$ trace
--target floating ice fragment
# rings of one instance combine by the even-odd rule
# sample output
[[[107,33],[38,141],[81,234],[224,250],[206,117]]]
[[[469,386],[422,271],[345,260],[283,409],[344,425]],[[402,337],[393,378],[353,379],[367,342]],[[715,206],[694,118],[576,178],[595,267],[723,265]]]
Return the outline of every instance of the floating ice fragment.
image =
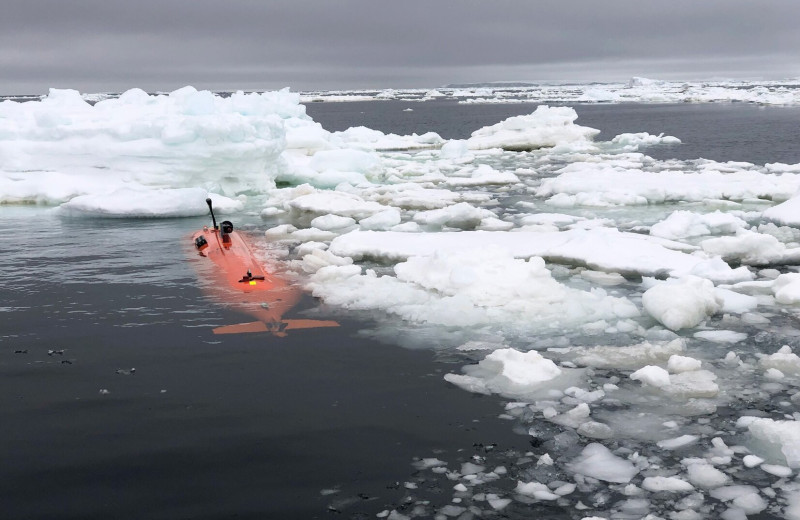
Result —
[[[609,439],[613,437],[614,433],[610,426],[605,424],[593,421],[587,421],[579,425],[576,433],[585,437],[596,439]]]
[[[702,362],[697,359],[689,357],[677,355],[671,355],[667,364],[667,370],[672,373],[679,373],[701,369]]]
[[[348,258],[337,257],[328,251],[319,248],[315,248],[307,254],[303,255],[302,260],[300,264],[304,272],[309,273],[314,273],[327,266],[343,266],[352,264],[352,259]]]
[[[467,203],[463,202],[445,208],[421,212],[417,213],[414,217],[414,221],[421,225],[442,227],[445,226],[454,227],[462,229],[473,229],[479,225],[483,218],[495,216],[490,211],[477,208]]]
[[[735,236],[720,237],[704,240],[701,244],[704,251],[710,254],[720,256],[727,261],[736,261],[749,265],[791,264],[800,261],[800,248],[788,248],[772,235],[757,233],[744,229],[740,229]]]
[[[147,209],[147,189],[177,189],[203,186],[218,182],[221,193],[232,195],[248,191],[262,192],[273,187],[280,156],[286,146],[284,122],[292,119],[298,126],[313,125],[299,104],[299,96],[286,91],[257,94],[236,93],[226,98],[185,86],[169,95],[149,96],[139,89],[132,89],[115,99],[106,99],[91,105],[84,102],[77,91],[51,89],[49,95],[40,101],[0,104],[0,118],[12,131],[0,134],[0,155],[4,158],[0,181],[0,202],[35,202],[62,203],[77,195],[100,195],[119,188],[143,189],[132,193],[138,200],[128,202],[153,217],[155,208]]]
[[[440,158],[452,160],[461,159],[468,157],[471,157],[468,145],[466,140],[449,140],[440,148]]]
[[[333,270],[320,271],[310,278],[308,285],[315,296],[322,297],[326,302],[351,308],[384,310],[412,321],[434,323],[451,326],[472,327],[488,324],[501,324],[514,328],[551,328],[611,318],[616,319],[638,315],[638,311],[629,300],[609,296],[602,290],[588,292],[568,288],[555,280],[540,258],[532,258],[528,261],[514,259],[508,252],[491,248],[467,252],[437,250],[430,256],[413,257],[393,267],[397,277],[369,274],[354,279],[349,271],[335,277]],[[338,256],[350,256],[334,240],[329,251]],[[395,238],[404,234],[388,233]],[[441,233],[445,236],[464,233]]]
[[[719,386],[714,382],[717,378],[715,374],[707,370],[695,370],[671,375],[670,378],[670,384],[661,388],[667,394],[675,397],[686,398],[708,398],[716,396],[719,392]]]
[[[693,444],[698,441],[699,437],[694,435],[683,435],[678,437],[670,439],[663,440],[658,442],[657,445],[661,448],[667,450],[674,450],[682,448],[689,445]]]
[[[365,256],[387,260],[401,260],[412,256],[431,255],[442,249],[452,253],[492,247],[499,247],[518,258],[527,258],[539,256],[554,262],[588,266],[596,270],[626,274],[653,275],[659,273],[687,273],[707,261],[703,258],[675,250],[688,247],[686,245],[633,233],[625,233],[612,229],[598,228],[589,230],[579,229],[557,232],[498,232],[470,231],[459,233],[439,233],[353,232],[339,237],[330,245],[334,253],[359,259]],[[713,280],[721,279],[729,282],[751,280],[753,275],[747,271],[733,270],[723,262],[708,266],[712,269],[703,276]],[[330,213],[344,214],[334,211],[324,211]]]
[[[574,145],[585,148],[591,145],[593,137],[598,134],[599,130],[573,124],[578,117],[574,109],[567,107],[549,107],[541,104],[532,114],[512,117],[494,125],[485,127],[473,132],[471,137],[467,140],[467,144],[470,149],[479,149],[500,148],[511,151],[528,151],[545,147],[552,147],[565,144]]]
[[[291,210],[320,215],[331,214],[359,219],[364,218],[389,209],[388,207],[371,201],[366,201],[355,195],[339,191],[325,191],[301,195],[289,201],[288,205]]]
[[[780,224],[791,226],[800,226],[800,196],[796,195],[788,200],[765,210],[762,214],[764,218],[774,221]]]
[[[667,371],[660,367],[649,365],[636,371],[630,375],[631,379],[640,381],[644,384],[656,387],[662,387],[670,385],[670,377]]]
[[[745,514],[756,514],[766,509],[767,505],[766,501],[760,496],[756,487],[745,485],[733,485],[716,488],[710,491],[710,496],[719,500],[726,502],[732,502],[733,505],[742,509]]]
[[[355,222],[354,218],[340,216],[331,214],[315,217],[311,222],[311,226],[323,230],[330,231],[339,230],[343,228],[347,228],[353,226]]]
[[[139,187],[135,188],[123,187],[110,192],[83,195],[75,197],[61,205],[59,209],[64,214],[75,216],[155,218],[154,217],[172,218],[204,215],[208,213],[208,207],[205,201],[210,196],[219,215],[240,210],[244,207],[241,201],[214,194],[209,194],[205,189],[197,188],[160,189]]]
[[[746,333],[737,332],[728,330],[715,330],[711,331],[700,331],[693,334],[694,338],[702,339],[716,343],[737,343],[746,340],[748,336]]]
[[[703,201],[707,199],[724,199],[738,201],[754,198],[782,199],[792,196],[800,186],[800,179],[796,176],[777,176],[739,167],[729,173],[708,168],[702,171],[690,173],[670,170],[646,171],[631,165],[627,167],[611,165],[604,161],[573,162],[561,170],[558,177],[544,180],[535,193],[540,197],[552,197],[548,202],[558,202],[568,205],[578,204],[596,206],[635,205],[662,203],[673,201]]]
[[[628,483],[639,472],[632,463],[613,454],[603,444],[591,443],[584,448],[580,456],[567,465],[568,469],[575,473],[608,482],[619,483]]]
[[[661,283],[647,290],[642,297],[642,302],[645,309],[651,316],[672,330],[694,327],[707,318],[720,310],[722,303],[716,296],[713,284],[708,280],[692,276],[687,276],[678,280],[673,280]]]
[[[791,476],[793,472],[791,468],[784,466],[780,465],[768,464],[760,464],[760,469],[767,473],[781,478],[785,478]]]
[[[549,418],[552,422],[573,428],[577,428],[582,424],[587,421],[590,415],[590,409],[587,403],[582,403],[562,414]]]
[[[401,223],[401,215],[399,210],[392,208],[372,215],[372,216],[359,220],[359,225],[362,229],[369,230],[386,230]]]
[[[795,375],[800,375],[800,357],[793,353],[791,349],[788,345],[784,345],[781,349],[771,355],[762,357],[759,361],[759,365],[763,368],[768,369],[774,369],[778,370],[784,374]]]
[[[550,491],[546,485],[538,482],[530,482],[528,483],[518,482],[516,487],[515,492],[521,495],[532,497],[538,500],[549,501],[556,500],[560,496]]]
[[[784,373],[774,368],[770,368],[766,370],[764,375],[766,379],[769,379],[775,381],[781,380],[785,377]]]
[[[498,511],[502,510],[510,504],[513,500],[506,498],[492,498],[487,500],[490,505],[494,510]]]
[[[558,377],[563,372],[552,361],[544,358],[537,351],[522,352],[512,349],[498,349],[485,357],[478,365],[464,367],[471,379],[466,379],[449,374],[444,378],[450,382],[464,388],[466,383],[475,384],[473,378],[481,381],[483,387],[493,392],[504,394],[522,394],[539,388],[545,383]],[[466,389],[474,388],[468,385]]]
[[[787,304],[795,304],[800,303],[800,273],[789,273],[782,274],[775,279],[772,285],[772,291],[775,295],[775,299],[778,303]]]
[[[544,454],[538,458],[537,462],[537,466],[543,465],[547,466],[551,466],[555,463],[554,462],[551,456],[547,453]]]
[[[722,301],[722,307],[721,312],[743,314],[756,309],[758,305],[759,301],[756,297],[735,292],[724,288],[716,287],[715,292],[717,299]],[[743,319],[749,319],[753,316],[742,316]]]
[[[685,211],[675,211],[666,219],[652,226],[650,230],[651,235],[673,240],[712,234],[730,234],[747,226],[747,222],[735,216],[717,211],[706,214],[702,214]]]
[[[685,348],[685,339],[676,339],[668,342],[646,342],[634,345],[621,347],[615,346],[577,347],[567,349],[564,353],[568,359],[573,359],[579,365],[601,368],[637,369],[647,365],[664,363],[673,355],[682,353]]]
[[[684,492],[693,491],[694,487],[688,482],[682,479],[675,477],[670,477],[656,476],[654,477],[646,477],[642,483],[642,487],[647,490],[653,492]]]
[[[785,420],[775,420],[767,418],[757,418],[749,424],[748,429],[752,439],[754,451],[768,460],[775,462],[785,462],[788,467],[795,469],[800,468],[800,422]]]
[[[755,455],[746,455],[743,459],[743,464],[748,468],[752,468],[757,466],[763,463],[765,460]]]
[[[705,489],[710,489],[722,486],[731,481],[730,477],[710,464],[703,462],[698,463],[693,463],[688,465],[687,470],[689,480],[692,484]]]

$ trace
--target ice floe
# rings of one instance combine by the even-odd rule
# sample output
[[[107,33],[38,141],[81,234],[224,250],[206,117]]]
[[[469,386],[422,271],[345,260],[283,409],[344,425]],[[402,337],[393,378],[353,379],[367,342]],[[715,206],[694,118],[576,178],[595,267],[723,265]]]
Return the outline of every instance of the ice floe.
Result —
[[[590,146],[594,136],[598,134],[599,130],[575,125],[574,122],[578,117],[574,109],[567,107],[550,107],[541,105],[531,115],[511,117],[499,123],[475,131],[467,141],[467,146],[471,149],[501,148],[510,151],[528,151],[546,147],[553,147],[564,144],[583,146]]]
[[[649,289],[642,295],[642,301],[644,308],[650,315],[668,328],[674,330],[694,327],[721,309],[722,305],[716,296],[713,283],[709,280],[693,276],[688,276],[660,283]]]

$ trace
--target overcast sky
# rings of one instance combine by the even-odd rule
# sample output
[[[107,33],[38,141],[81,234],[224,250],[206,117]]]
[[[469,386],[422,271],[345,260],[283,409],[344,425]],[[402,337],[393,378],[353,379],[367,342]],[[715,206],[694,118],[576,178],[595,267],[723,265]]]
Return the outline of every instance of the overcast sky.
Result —
[[[258,0],[3,0],[0,10],[0,94],[44,93],[48,87],[75,88],[85,92],[121,91],[135,86],[150,90],[170,90],[189,84],[198,88],[262,90],[289,87],[295,90],[355,88],[428,88],[447,84],[501,81],[623,81],[633,76],[667,79],[763,78],[774,79],[800,77],[800,1],[796,0],[394,0],[294,0],[282,2]]]

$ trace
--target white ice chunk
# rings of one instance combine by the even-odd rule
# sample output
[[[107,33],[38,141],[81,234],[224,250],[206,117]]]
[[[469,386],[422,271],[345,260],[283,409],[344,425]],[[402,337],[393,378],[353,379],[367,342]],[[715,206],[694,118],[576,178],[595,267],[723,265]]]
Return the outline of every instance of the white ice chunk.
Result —
[[[464,169],[457,172],[447,178],[446,183],[452,186],[470,186],[491,185],[514,184],[519,182],[519,178],[513,172],[496,170],[490,166],[485,164],[481,164],[475,168]]]
[[[214,186],[213,190],[230,197],[248,191],[264,192],[274,187],[274,179],[283,167],[280,157],[286,146],[285,122],[294,121],[300,126],[313,124],[299,103],[299,96],[288,91],[247,94],[240,92],[224,97],[188,86],[168,94],[150,96],[140,89],[129,90],[115,99],[106,99],[91,105],[85,102],[77,91],[52,89],[43,100],[22,103],[0,102],[0,155],[3,159],[0,174],[0,203],[38,202],[61,203],[77,195],[100,195],[119,188],[181,189]],[[127,202],[139,208],[147,206],[147,194],[138,193],[144,200]]]
[[[755,455],[746,455],[743,459],[743,464],[748,468],[752,468],[757,466],[763,463],[764,459]]]
[[[611,141],[611,143],[625,152],[636,151],[643,146],[650,146],[660,144],[679,144],[682,142],[677,137],[671,136],[665,136],[663,133],[658,135],[653,135],[646,132],[640,132],[638,133],[625,133],[617,135]]]
[[[600,132],[591,128],[579,126],[573,123],[578,117],[574,109],[567,107],[549,107],[541,104],[532,114],[512,117],[494,125],[482,128],[472,133],[471,137],[467,140],[467,144],[470,149],[478,149],[499,148],[512,151],[526,151],[546,147],[552,147],[565,144],[586,147],[591,144],[592,138]]]
[[[792,475],[793,471],[791,468],[782,465],[766,464],[761,464],[760,469],[769,474],[776,476],[780,478],[786,478]]]
[[[651,235],[673,240],[712,234],[729,234],[745,227],[747,223],[743,220],[733,215],[717,211],[707,214],[700,214],[687,211],[675,211],[666,219],[652,226],[650,231]]]
[[[800,357],[792,352],[791,347],[784,346],[773,354],[763,357],[759,360],[759,364],[762,368],[769,369],[775,369],[780,371],[785,374],[796,375],[800,375]]]
[[[306,254],[302,256],[302,261],[301,263],[303,271],[310,273],[314,273],[327,266],[343,266],[352,264],[352,259],[344,257],[339,257],[323,249],[318,248],[314,248]]]
[[[440,157],[443,159],[453,160],[460,159],[470,156],[469,148],[466,140],[449,140],[440,148]]]
[[[710,496],[719,500],[726,502],[732,502],[733,505],[742,509],[745,514],[756,514],[764,510],[767,506],[766,501],[760,496],[756,487],[745,485],[733,485],[716,488],[710,491]]]
[[[670,375],[670,384],[660,388],[666,393],[675,397],[688,398],[708,398],[716,396],[719,392],[719,387],[714,381],[718,378],[715,374],[707,370],[694,370],[677,374]]]
[[[722,302],[717,299],[712,281],[692,276],[687,276],[678,280],[671,280],[657,285],[647,290],[642,297],[642,302],[645,309],[651,316],[670,329],[675,330],[694,327],[721,309]]]
[[[730,482],[731,478],[727,475],[710,464],[704,462],[688,464],[687,470],[689,481],[699,487],[706,489],[711,489],[725,485]]]
[[[800,248],[789,249],[774,236],[742,229],[734,236],[721,237],[704,240],[701,244],[703,250],[712,255],[718,255],[727,261],[735,260],[748,265],[788,264],[800,261]]]
[[[446,374],[445,380],[469,391],[475,391],[475,388],[484,388],[492,392],[507,395],[515,395],[524,394],[542,387],[546,383],[560,376],[562,372],[552,361],[544,358],[537,351],[522,352],[509,348],[495,350],[476,365],[463,367],[468,376],[460,376],[453,374]],[[480,381],[476,387],[476,380]]]
[[[678,373],[698,370],[701,368],[702,362],[697,359],[689,357],[677,355],[671,355],[668,361],[667,368],[670,373]]]
[[[648,365],[636,371],[630,375],[631,379],[640,381],[644,384],[656,387],[658,388],[670,385],[670,377],[668,372],[659,366]]]
[[[673,438],[660,441],[657,444],[660,448],[668,450],[673,450],[677,449],[693,444],[698,441],[699,437],[692,435],[683,435],[676,438]]]
[[[386,230],[401,223],[401,215],[399,210],[392,208],[375,214],[369,217],[364,218],[359,221],[359,226],[366,230]]]
[[[558,499],[560,496],[550,491],[546,485],[538,482],[530,482],[528,483],[518,482],[515,492],[519,494],[535,498],[536,500],[550,501]]]
[[[350,149],[340,149],[338,150],[328,150],[320,151],[314,154],[309,164],[310,167],[318,172],[324,172],[329,170],[333,170],[343,172],[355,172],[360,174],[365,177],[374,177],[381,173],[382,169],[382,165],[379,157],[373,153]]]
[[[591,443],[584,448],[580,456],[567,465],[568,469],[575,473],[608,482],[619,483],[628,483],[639,471],[631,462],[614,455],[605,446],[595,443]]]
[[[671,201],[692,201],[701,202],[708,199],[724,199],[738,201],[757,198],[786,199],[795,194],[800,186],[800,178],[795,175],[778,176],[761,172],[738,168],[730,172],[723,172],[718,168],[707,168],[697,172],[686,172],[670,170],[647,171],[634,167],[610,165],[606,161],[574,162],[564,168],[558,177],[546,179],[536,191],[537,196],[558,199],[566,205],[582,204],[600,206],[664,203]]]
[[[714,294],[722,301],[722,307],[721,312],[730,313],[743,314],[756,309],[759,303],[758,298],[726,289],[717,287]]]
[[[345,132],[333,132],[333,139],[353,148],[360,148],[366,150],[385,151],[417,150],[435,148],[445,142],[439,135],[433,132],[427,132],[422,135],[415,134],[402,136],[394,134],[385,134],[377,130],[367,128],[362,126],[348,128]]]
[[[353,309],[372,309],[386,311],[412,321],[463,327],[472,327],[484,324],[504,324],[514,328],[552,328],[562,324],[591,322],[604,319],[632,318],[640,313],[629,300],[610,296],[598,289],[589,292],[568,288],[554,279],[541,258],[534,257],[527,261],[514,259],[507,252],[491,248],[467,252],[441,250],[430,256],[413,257],[394,266],[395,276],[377,276],[373,271],[357,277],[334,275],[332,268],[319,270],[309,281],[308,286],[316,296],[331,304]],[[330,252],[338,256],[349,257],[341,247],[331,247]],[[403,237],[403,233],[385,233],[394,237]],[[440,233],[439,236],[455,235],[460,233]],[[365,232],[351,232],[360,236]]]
[[[210,196],[217,211],[221,214],[242,210],[243,202],[218,195],[209,195],[207,191],[201,188],[153,189],[137,188],[120,188],[112,192],[78,196],[61,205],[60,211],[66,214],[80,216],[123,217],[183,217],[204,215],[209,212],[205,199]]]
[[[785,420],[776,420],[765,418],[757,418],[749,424],[748,429],[754,444],[754,450],[758,455],[774,462],[785,462],[788,467],[796,469],[800,467],[800,422]]]
[[[647,490],[653,492],[687,492],[695,490],[693,485],[678,477],[670,477],[656,476],[654,477],[646,477],[642,483],[642,487]]]
[[[332,214],[347,217],[364,218],[389,209],[385,206],[372,201],[366,201],[355,195],[338,191],[323,191],[299,196],[289,201],[288,205],[292,210],[320,215]]]
[[[440,227],[445,226],[454,227],[464,229],[473,229],[479,225],[482,219],[488,216],[495,216],[490,211],[474,207],[470,204],[463,202],[444,208],[420,212],[414,216],[414,221],[421,225],[436,226]]]
[[[768,209],[763,212],[763,217],[783,225],[800,227],[800,196],[796,195],[788,200]]]
[[[772,285],[772,291],[775,296],[775,300],[779,303],[786,304],[795,304],[800,303],[800,273],[789,273],[782,274],[775,279]]]
[[[353,226],[356,221],[352,218],[330,214],[314,218],[311,222],[311,226],[323,230],[333,231]]]
[[[688,273],[705,262],[704,258],[669,248],[682,249],[685,245],[639,234],[619,232],[615,229],[597,228],[593,229],[576,229],[558,232],[500,232],[470,231],[459,233],[436,233],[354,232],[337,238],[331,245],[335,253],[356,259],[366,256],[388,260],[401,260],[412,256],[431,255],[440,249],[451,252],[500,247],[519,259],[540,256],[554,262],[588,266],[592,269],[623,274],[653,275],[659,273]],[[715,280],[738,281],[751,280],[754,276],[747,270],[733,270],[723,262],[713,266],[713,270],[703,274],[704,278]],[[338,211],[319,211],[320,215],[327,213],[346,214]],[[444,212],[443,219],[450,218]]]
[[[668,342],[660,343],[646,342],[630,346],[619,347],[615,346],[605,346],[578,348],[570,348],[566,353],[568,357],[573,359],[580,365],[602,368],[637,369],[647,365],[667,362],[671,356],[682,353],[685,348],[685,341],[681,339],[676,339]]]
[[[598,439],[608,439],[612,438],[614,434],[612,428],[605,424],[594,421],[588,421],[581,424],[576,430],[578,434],[589,438]]]
[[[748,336],[747,334],[728,330],[714,330],[712,331],[700,331],[693,334],[694,338],[702,339],[716,343],[737,343],[746,340]]]

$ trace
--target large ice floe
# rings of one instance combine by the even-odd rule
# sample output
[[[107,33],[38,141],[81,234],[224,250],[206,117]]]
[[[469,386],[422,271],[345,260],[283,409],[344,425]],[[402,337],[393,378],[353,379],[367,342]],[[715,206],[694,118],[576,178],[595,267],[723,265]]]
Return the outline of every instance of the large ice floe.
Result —
[[[739,519],[758,514],[800,519],[799,453],[800,337],[795,331],[800,309],[800,234],[796,209],[800,165],[653,159],[646,154],[648,147],[679,143],[679,136],[623,134],[601,143],[596,130],[578,125],[572,108],[540,106],[530,112],[475,131],[468,140],[446,140],[430,132],[400,137],[361,127],[331,133],[307,116],[299,95],[286,91],[221,96],[187,87],[166,95],[148,95],[138,89],[90,104],[75,91],[54,90],[41,101],[0,102],[0,204],[33,203],[58,208],[63,217],[174,217],[204,214],[209,193],[219,208],[264,228],[261,241],[329,311],[356,317],[365,324],[363,333],[412,347],[434,349],[454,364],[442,384],[494,397],[504,405],[497,414],[521,434],[520,446],[474,453],[421,454],[405,502],[378,514],[380,518],[529,516],[585,518]],[[552,90],[547,96],[600,101],[744,96],[793,104],[796,89],[777,85],[731,89],[654,83],[639,79],[623,86]],[[412,493],[426,485],[452,490],[452,503],[437,506]],[[457,95],[473,100],[499,92],[478,89]],[[457,94],[419,91],[419,100]],[[545,91],[526,90],[519,95],[545,96]]]

